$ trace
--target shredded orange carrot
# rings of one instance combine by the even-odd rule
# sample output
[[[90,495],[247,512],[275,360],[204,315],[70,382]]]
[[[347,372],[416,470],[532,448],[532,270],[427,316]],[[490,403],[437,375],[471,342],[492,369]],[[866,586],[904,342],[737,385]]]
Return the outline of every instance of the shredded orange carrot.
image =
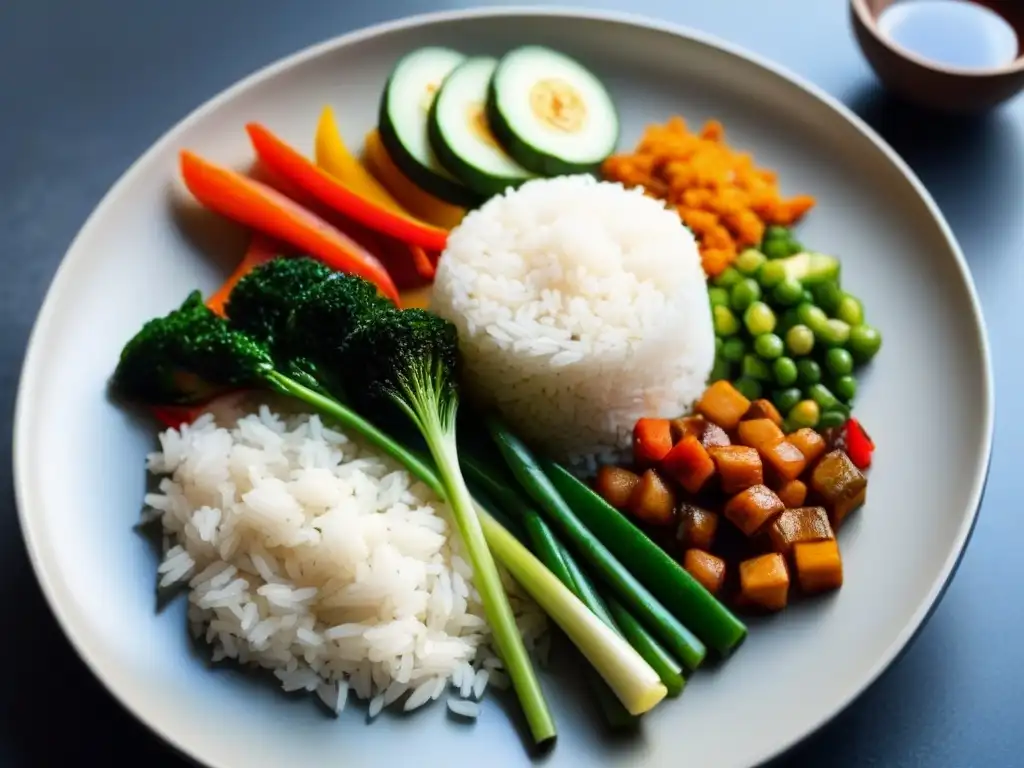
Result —
[[[665,201],[675,207],[682,219],[698,238],[704,270],[710,276],[717,275],[734,261],[740,251],[760,244],[768,225],[791,226],[815,205],[815,198],[805,195],[785,199],[780,194],[776,173],[755,167],[751,155],[733,150],[726,143],[722,123],[709,120],[699,133],[690,132],[683,118],[675,115],[665,125],[649,125],[634,152],[615,155],[606,160],[602,170],[605,178],[631,187],[642,186],[648,195]]]

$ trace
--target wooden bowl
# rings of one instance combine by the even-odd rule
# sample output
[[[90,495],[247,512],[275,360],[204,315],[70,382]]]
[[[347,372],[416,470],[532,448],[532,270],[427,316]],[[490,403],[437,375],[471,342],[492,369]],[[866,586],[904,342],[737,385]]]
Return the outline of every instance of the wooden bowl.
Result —
[[[943,65],[924,58],[900,47],[881,32],[878,22],[880,15],[897,0],[850,0],[850,14],[859,46],[878,76],[887,87],[905,100],[933,109],[946,112],[978,112],[1000,104],[1024,89],[1024,56],[1019,56],[1004,66],[985,69],[969,69]],[[1024,41],[1024,4],[1012,0],[999,4],[998,12],[1015,30],[1019,40]]]

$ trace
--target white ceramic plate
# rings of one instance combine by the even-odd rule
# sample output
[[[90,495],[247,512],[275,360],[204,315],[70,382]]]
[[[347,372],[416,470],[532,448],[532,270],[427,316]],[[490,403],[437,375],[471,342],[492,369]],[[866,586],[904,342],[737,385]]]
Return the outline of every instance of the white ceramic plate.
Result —
[[[167,134],[126,173],[95,211],[71,247],[49,292],[33,335],[21,385],[16,424],[16,482],[23,529],[40,582],[66,633],[86,662],[125,705],[171,744],[212,766],[353,765],[521,765],[528,761],[508,708],[491,698],[475,726],[455,725],[438,705],[412,717],[385,715],[369,726],[355,706],[336,723],[311,701],[289,697],[234,670],[205,668],[186,639],[182,600],[158,616],[154,604],[156,554],[134,530],[144,488],[143,456],[153,445],[152,431],[107,401],[104,388],[122,343],[148,318],[171,309],[191,288],[215,288],[241,246],[237,231],[177,206],[176,152],[186,146],[220,162],[245,164],[252,155],[242,124],[257,119],[309,151],[318,113],[324,103],[334,104],[345,137],[355,145],[374,123],[380,90],[392,62],[413,47],[439,43],[490,54],[527,41],[553,44],[592,65],[610,86],[623,114],[623,145],[634,143],[644,125],[680,112],[694,124],[712,116],[724,120],[731,143],[754,150],[758,163],[780,170],[784,191],[814,193],[820,201],[799,232],[805,243],[842,256],[845,285],[865,299],[869,316],[884,332],[886,346],[862,384],[858,412],[878,443],[868,503],[842,530],[846,583],[840,592],[752,624],[750,640],[728,664],[695,675],[682,698],[661,706],[645,720],[640,738],[608,740],[567,670],[544,677],[561,733],[548,765],[743,766],[771,758],[831,718],[880,674],[910,639],[942,592],[969,537],[985,479],[993,422],[992,378],[979,305],[962,256],[936,207],[902,162],[841,105],[771,65],[697,33],[604,14],[521,10],[441,14],[381,26],[316,46],[259,72],[203,106]]]

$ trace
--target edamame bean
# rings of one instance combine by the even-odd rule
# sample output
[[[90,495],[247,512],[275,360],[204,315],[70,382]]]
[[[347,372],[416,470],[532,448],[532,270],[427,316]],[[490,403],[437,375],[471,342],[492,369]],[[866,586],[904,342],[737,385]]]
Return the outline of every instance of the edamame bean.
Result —
[[[768,333],[757,336],[754,340],[754,350],[762,359],[770,361],[782,356],[784,349],[784,344],[781,338],[773,333]]]
[[[738,320],[729,308],[725,306],[715,306],[712,308],[713,316],[713,321],[715,334],[721,337],[731,336],[735,334],[739,331],[740,327]]]
[[[787,349],[790,355],[797,357],[809,355],[813,350],[815,341],[814,334],[808,326],[801,324],[796,324],[787,330],[785,339]]]
[[[744,323],[749,333],[754,337],[767,333],[772,333],[775,328],[777,320],[775,315],[771,308],[765,303],[761,301],[755,301],[748,306],[744,314]]]
[[[772,371],[775,382],[782,387],[789,387],[796,383],[798,375],[797,365],[793,359],[789,357],[780,357],[773,362],[772,367]]]
[[[742,313],[753,303],[757,301],[761,298],[761,289],[757,282],[751,278],[744,278],[731,288],[730,295],[730,305],[733,311],[737,313]]]
[[[875,328],[867,324],[860,324],[851,328],[849,336],[849,349],[858,363],[865,363],[870,361],[879,350],[882,344],[882,338],[880,332]]]
[[[828,350],[825,356],[825,366],[834,376],[838,377],[847,376],[853,371],[854,363],[853,358],[850,352],[842,348],[836,347]]]
[[[798,374],[798,382],[803,386],[809,386],[820,382],[821,378],[821,370],[819,364],[815,361],[805,357],[797,362]]]

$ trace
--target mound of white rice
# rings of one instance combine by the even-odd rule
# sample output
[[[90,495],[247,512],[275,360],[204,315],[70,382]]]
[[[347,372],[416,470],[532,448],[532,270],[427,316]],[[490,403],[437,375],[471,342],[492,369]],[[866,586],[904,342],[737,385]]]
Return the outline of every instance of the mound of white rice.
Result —
[[[329,708],[339,713],[350,691],[369,701],[370,717],[399,699],[407,711],[439,697],[450,684],[463,699],[480,698],[489,682],[502,685],[501,662],[488,646],[490,635],[470,567],[464,558],[446,506],[393,462],[322,424],[318,416],[278,415],[266,406],[221,427],[209,413],[191,425],[160,434],[161,451],[148,456],[149,471],[160,476],[159,493],[146,495],[146,515],[162,522],[166,554],[159,568],[161,587],[187,582],[191,630],[212,645],[214,660],[233,659],[272,670],[286,690],[315,691]],[[503,573],[521,631],[529,647],[546,637],[544,616]],[[478,708],[455,702],[452,712],[473,717]]]
[[[640,416],[676,416],[687,411],[702,391],[713,364],[714,336],[705,278],[695,240],[676,213],[638,191],[583,175],[531,181],[490,201],[467,216],[451,234],[436,275],[431,308],[458,326],[469,395],[498,410],[520,436],[561,460],[576,464],[615,457],[629,446],[632,427]]]

